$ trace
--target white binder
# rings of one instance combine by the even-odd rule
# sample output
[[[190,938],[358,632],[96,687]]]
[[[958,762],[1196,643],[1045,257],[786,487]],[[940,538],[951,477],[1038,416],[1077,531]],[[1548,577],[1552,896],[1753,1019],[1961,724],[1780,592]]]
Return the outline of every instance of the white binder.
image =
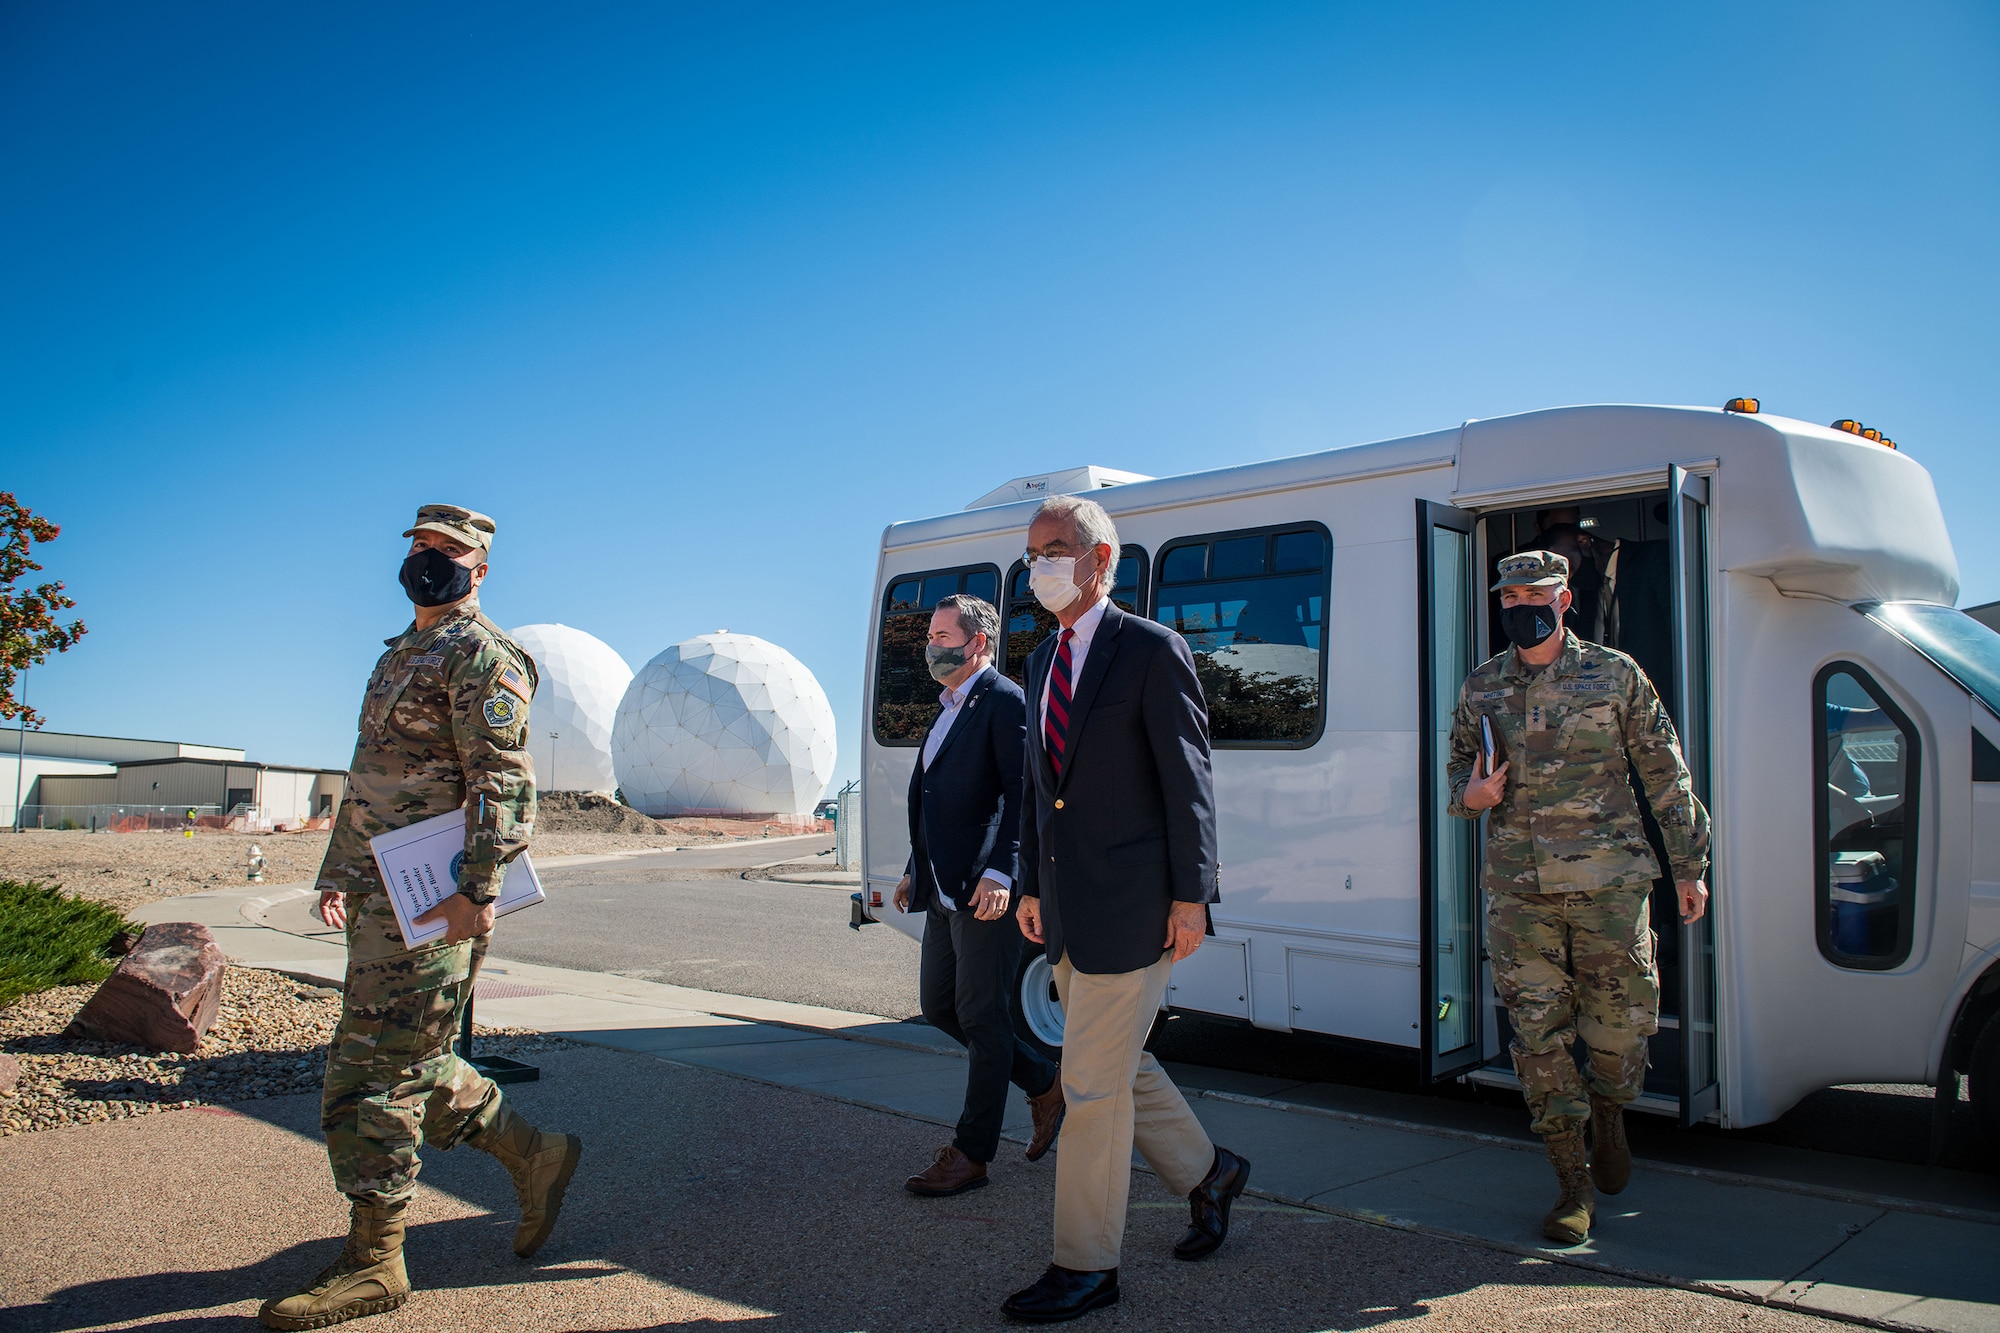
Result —
[[[414,949],[443,938],[449,929],[443,918],[418,926],[414,920],[457,891],[457,870],[463,858],[469,813],[463,808],[370,838],[370,846],[393,907],[406,947]],[[506,864],[496,907],[496,917],[545,901],[546,896],[526,850]]]

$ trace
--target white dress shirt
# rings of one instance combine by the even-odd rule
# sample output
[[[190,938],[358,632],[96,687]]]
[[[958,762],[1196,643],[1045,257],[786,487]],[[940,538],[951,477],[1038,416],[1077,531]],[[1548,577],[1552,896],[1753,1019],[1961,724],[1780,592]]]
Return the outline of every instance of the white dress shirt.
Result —
[[[1107,595],[1082,614],[1072,626],[1072,638],[1069,646],[1072,660],[1070,677],[1072,698],[1081,679],[1084,663],[1094,636],[1104,617],[1110,600]],[[1052,678],[1055,658],[1052,653],[1049,674],[1042,684],[1041,709],[1043,717],[1047,715],[1049,683]]]
[[[927,771],[967,699],[980,679],[993,668],[988,666],[972,676],[956,689],[947,687],[940,695],[941,712],[927,736],[921,754],[921,764]],[[994,880],[1002,889],[1011,889],[1012,877],[998,870],[988,870],[983,877]],[[937,895],[940,903],[949,910],[956,910],[959,905],[940,890]]]

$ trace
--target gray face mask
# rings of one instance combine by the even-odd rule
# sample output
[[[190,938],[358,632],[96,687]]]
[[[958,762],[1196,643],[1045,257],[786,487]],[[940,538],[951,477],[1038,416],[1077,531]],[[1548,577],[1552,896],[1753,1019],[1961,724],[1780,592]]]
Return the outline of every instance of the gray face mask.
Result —
[[[965,665],[969,659],[968,654],[971,644],[955,646],[927,645],[925,651],[927,667],[933,678],[941,684]]]

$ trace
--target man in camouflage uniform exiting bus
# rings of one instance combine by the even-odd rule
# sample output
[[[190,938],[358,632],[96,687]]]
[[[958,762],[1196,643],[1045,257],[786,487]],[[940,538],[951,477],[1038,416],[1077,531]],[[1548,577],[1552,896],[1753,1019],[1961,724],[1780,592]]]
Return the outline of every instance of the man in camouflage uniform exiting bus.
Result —
[[[322,917],[346,928],[348,959],[343,1010],[330,1048],[321,1109],[335,1186],[351,1200],[351,1227],[343,1252],[304,1291],[265,1303],[259,1318],[271,1329],[307,1329],[396,1308],[409,1296],[402,1252],[405,1207],[417,1181],[419,1140],[443,1151],[463,1141],[500,1159],[514,1179],[523,1212],[513,1247],[523,1257],[534,1254],[551,1230],[582,1146],[574,1136],[541,1133],[514,1112],[497,1086],[456,1055],[452,1046],[487,943],[505,864],[528,844],[535,807],[534,775],[526,746],[529,704],[538,674],[532,660],[480,611],[477,598],[496,526],[490,518],[456,506],[427,505],[419,509],[400,580],[417,608],[413,625],[389,643],[367,686],[348,785],[319,877]],[[466,843],[454,893],[418,921],[446,920],[447,935],[416,950],[406,949],[368,843],[372,836],[462,808],[468,811]]]
[[[1543,550],[1507,556],[1499,564],[1502,626],[1513,646],[1474,669],[1461,690],[1450,741],[1451,814],[1472,820],[1488,810],[1483,879],[1488,895],[1486,947],[1513,1030],[1511,1053],[1538,1134],[1543,1135],[1563,1193],[1542,1224],[1546,1237],[1568,1245],[1583,1242],[1595,1215],[1592,1183],[1610,1195],[1626,1187],[1631,1165],[1621,1110],[1643,1090],[1649,1036],[1658,1028],[1659,985],[1649,907],[1658,867],[1627,774],[1635,770],[1663,839],[1684,922],[1697,920],[1705,910],[1709,817],[1694,795],[1672,722],[1647,677],[1632,659],[1561,628],[1570,598],[1566,558]],[[1571,1043],[1580,1038],[1586,1047],[1588,1076],[1580,1076]],[[1481,719],[1489,723],[1495,750],[1489,772]],[[1588,1169],[1582,1131],[1592,1127]]]

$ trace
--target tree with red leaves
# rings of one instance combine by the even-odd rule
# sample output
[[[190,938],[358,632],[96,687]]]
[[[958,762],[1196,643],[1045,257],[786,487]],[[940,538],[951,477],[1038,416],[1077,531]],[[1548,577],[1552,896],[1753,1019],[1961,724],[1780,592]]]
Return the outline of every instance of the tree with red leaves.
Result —
[[[64,584],[57,580],[17,590],[15,584],[25,574],[43,570],[31,557],[31,544],[52,542],[60,533],[59,526],[30,512],[11,492],[0,492],[0,718],[17,719],[17,725],[40,727],[44,718],[17,699],[15,691],[19,673],[44,661],[51,652],[65,652],[88,631],[80,619],[63,626],[56,615],[74,607],[74,601],[63,593]]]

